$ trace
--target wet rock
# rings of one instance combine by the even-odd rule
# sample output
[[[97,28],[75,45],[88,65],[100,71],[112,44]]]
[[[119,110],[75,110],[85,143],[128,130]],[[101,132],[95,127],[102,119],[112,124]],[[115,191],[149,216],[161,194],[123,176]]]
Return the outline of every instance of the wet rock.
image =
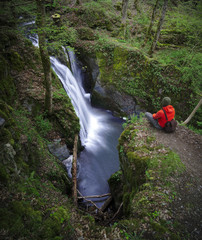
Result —
[[[62,162],[65,166],[67,171],[68,176],[71,178],[72,178],[71,170],[72,168],[73,155],[70,156]]]
[[[4,128],[3,127],[5,123],[5,119],[4,119],[0,117],[0,128]]]
[[[113,111],[111,112],[116,112],[125,114],[129,116],[131,114],[135,112],[135,102],[134,98],[126,94],[118,92],[115,88],[111,86],[106,88],[107,87],[102,87],[99,83],[99,81],[97,81],[94,89],[92,95],[92,105],[107,109]]]
[[[13,147],[10,143],[8,143],[4,145],[3,150],[0,157],[2,157],[3,161],[2,161],[5,167],[6,167],[6,170],[9,174],[10,172],[14,173],[13,172],[18,175],[19,175],[20,171],[19,169],[18,171],[17,165],[15,161],[15,157],[16,153]]]
[[[66,144],[62,144],[60,143],[61,139],[57,140],[54,140],[54,142],[50,144],[48,144],[48,148],[51,153],[60,160],[62,161],[66,159],[70,156],[69,150],[67,148]]]
[[[13,160],[15,155],[16,155],[16,153],[14,149],[10,143],[8,143],[4,145],[4,161],[8,162],[6,161],[10,162],[10,160]]]

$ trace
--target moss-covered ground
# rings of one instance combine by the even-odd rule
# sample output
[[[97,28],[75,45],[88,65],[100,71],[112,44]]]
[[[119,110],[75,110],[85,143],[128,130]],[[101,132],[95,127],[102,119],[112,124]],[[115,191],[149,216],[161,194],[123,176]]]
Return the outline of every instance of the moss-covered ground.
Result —
[[[126,239],[191,239],[196,237],[193,230],[196,228],[200,229],[200,224],[195,224],[200,214],[196,217],[198,209],[201,209],[200,199],[201,193],[196,190],[195,196],[191,196],[197,187],[195,182],[198,178],[194,180],[188,177],[185,166],[177,153],[166,147],[156,137],[155,132],[149,124],[144,116],[138,118],[134,116],[124,124],[125,128],[120,137],[118,146],[120,159],[121,171],[112,175],[109,182],[112,189],[112,194],[115,198],[117,190],[123,196],[118,196],[117,205],[123,204],[123,219],[113,223],[121,229],[123,234]],[[177,138],[172,136],[167,139],[168,143]],[[181,213],[180,217],[176,215],[177,211],[179,215],[180,207],[184,209]],[[190,203],[193,213],[185,206]],[[192,221],[185,222],[189,217]],[[164,134],[159,132],[157,136]],[[183,159],[187,166],[187,160]],[[181,187],[183,191],[179,190]],[[187,201],[185,205],[184,201]]]

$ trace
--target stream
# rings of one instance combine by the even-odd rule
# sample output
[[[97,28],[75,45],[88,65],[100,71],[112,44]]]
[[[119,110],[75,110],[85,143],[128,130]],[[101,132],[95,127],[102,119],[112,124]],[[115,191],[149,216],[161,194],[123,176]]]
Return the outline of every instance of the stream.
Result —
[[[80,121],[80,136],[81,142],[85,149],[78,155],[77,164],[78,168],[77,173],[77,181],[78,189],[83,196],[102,195],[110,192],[108,182],[108,180],[112,174],[119,170],[119,159],[117,147],[118,143],[118,139],[123,129],[122,127],[123,119],[121,118],[114,117],[110,111],[97,108],[91,106],[91,98],[90,94],[85,92],[84,87],[84,77],[81,68],[78,63],[76,56],[73,51],[69,50],[66,52],[65,47],[64,49],[65,55],[70,62],[72,71],[53,56],[50,57],[51,64],[53,69],[59,78],[63,86],[72,102],[76,113]],[[92,201],[100,208],[107,198],[108,197],[102,198],[93,198]],[[71,175],[71,159],[64,160],[68,174]],[[33,45],[38,46],[38,41],[37,36],[29,35],[29,39],[32,41]],[[35,21],[22,25],[24,26],[33,25]]]
[[[83,85],[83,77],[81,69],[77,62],[76,56],[72,51],[68,50],[68,54],[71,62],[72,73],[66,66],[62,64],[55,58],[51,56],[51,63],[53,68],[63,85],[63,86],[71,100],[76,113],[80,120],[80,127],[81,125],[80,136],[81,142],[84,147],[84,149],[78,157],[78,189],[83,196],[101,195],[109,192],[108,180],[113,173],[119,170],[119,160],[117,147],[118,143],[118,139],[122,131],[122,126],[123,120],[120,118],[114,117],[110,111],[96,108],[91,106],[90,94],[85,92]],[[96,204],[99,208],[107,198],[95,198],[93,200]],[[67,171],[70,166],[67,162]]]

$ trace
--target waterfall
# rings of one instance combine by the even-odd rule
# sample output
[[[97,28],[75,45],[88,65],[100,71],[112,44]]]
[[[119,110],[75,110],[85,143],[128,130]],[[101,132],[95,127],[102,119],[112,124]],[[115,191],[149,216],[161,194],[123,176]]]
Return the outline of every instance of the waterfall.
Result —
[[[59,60],[52,56],[50,57],[51,65],[61,82],[64,88],[71,100],[77,115],[80,120],[80,136],[81,142],[84,147],[84,149],[78,157],[79,172],[78,173],[78,188],[83,196],[99,195],[104,194],[109,192],[108,180],[111,175],[119,169],[119,160],[117,148],[119,135],[122,131],[122,126],[123,120],[112,115],[110,111],[95,108],[91,106],[90,94],[85,92],[83,85],[83,80],[84,80],[82,72],[75,55],[73,51],[68,50],[68,55],[65,50],[66,57],[69,56],[71,65],[72,73],[68,67],[62,64]],[[96,203],[99,208],[102,205],[105,198],[100,199],[92,199]],[[36,46],[38,46],[38,41],[36,36],[29,36],[32,42]],[[68,173],[71,165],[68,161],[66,165]]]
[[[75,55],[73,51],[68,50],[68,55],[70,59],[72,73],[62,64],[62,68],[66,73],[66,78],[60,79],[64,87],[71,99],[76,112],[80,120],[81,129],[80,134],[81,141],[85,148],[81,153],[78,159],[79,166],[80,168],[78,180],[78,187],[80,192],[85,196],[97,195],[109,192],[109,187],[107,181],[112,174],[119,169],[119,160],[117,148],[118,143],[118,139],[122,130],[122,119],[117,118],[112,116],[111,112],[95,108],[91,106],[90,98],[90,94],[86,93],[83,87],[83,80],[84,80],[82,72]],[[58,68],[61,65],[56,59],[54,64],[52,58],[51,62],[57,74]],[[97,199],[97,205],[101,206],[104,199]]]

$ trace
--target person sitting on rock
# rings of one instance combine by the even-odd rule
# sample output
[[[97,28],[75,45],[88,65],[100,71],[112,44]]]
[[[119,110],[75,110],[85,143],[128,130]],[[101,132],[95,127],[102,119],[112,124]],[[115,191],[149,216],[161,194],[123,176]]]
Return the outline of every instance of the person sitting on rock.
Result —
[[[152,125],[156,128],[162,130],[165,126],[166,121],[167,123],[166,117],[163,110],[161,109],[156,113],[152,114],[148,112],[145,113],[146,118],[147,118]],[[175,110],[173,106],[169,104],[171,104],[171,99],[168,97],[164,97],[161,103],[162,107],[165,111],[168,119],[168,121],[170,121],[174,118],[175,114]]]

